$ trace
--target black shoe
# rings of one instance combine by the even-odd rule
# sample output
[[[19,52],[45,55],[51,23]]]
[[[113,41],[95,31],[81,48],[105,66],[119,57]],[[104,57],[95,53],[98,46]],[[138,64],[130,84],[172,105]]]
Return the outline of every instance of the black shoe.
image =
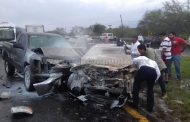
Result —
[[[147,110],[150,114],[151,113],[153,112],[153,108],[147,108]]]
[[[119,108],[124,106],[125,105],[128,98],[129,97],[126,97],[122,95],[123,96],[119,96],[118,100],[114,100],[111,105],[110,107],[111,109],[117,107]]]
[[[124,106],[128,98],[129,97],[126,97],[122,95],[122,96],[119,97],[119,100],[118,107],[120,107]]]

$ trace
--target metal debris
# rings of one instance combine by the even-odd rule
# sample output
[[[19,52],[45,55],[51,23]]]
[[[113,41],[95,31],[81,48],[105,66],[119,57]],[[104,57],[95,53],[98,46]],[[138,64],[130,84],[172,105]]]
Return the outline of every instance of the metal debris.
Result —
[[[9,99],[11,97],[11,93],[9,92],[5,92],[5,91],[1,93],[0,96],[1,99]]]
[[[23,106],[15,106],[17,107],[12,107],[11,109],[11,113],[14,114],[27,114],[32,115],[33,113],[33,109],[31,107]]]
[[[85,98],[87,96],[81,95],[77,97],[79,99],[84,102],[88,100]]]
[[[87,119],[85,117],[81,117],[80,120],[82,120],[82,121]]]
[[[4,81],[2,85],[6,88],[10,88],[11,87],[11,83],[9,81],[5,81],[5,83]]]
[[[38,94],[39,95],[43,95],[47,93],[52,89],[53,83],[54,82],[58,79],[62,77],[64,75],[61,73],[54,73],[50,74],[50,77],[46,80],[42,82],[33,84]]]
[[[18,93],[22,93],[22,88],[20,87],[17,88]]]
[[[100,117],[103,119],[107,119],[109,117],[105,116]]]

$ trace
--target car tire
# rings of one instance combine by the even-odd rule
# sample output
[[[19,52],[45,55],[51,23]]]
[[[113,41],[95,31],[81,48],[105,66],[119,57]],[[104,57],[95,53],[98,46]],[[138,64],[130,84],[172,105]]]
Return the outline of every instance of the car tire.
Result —
[[[34,80],[34,76],[33,78],[32,73],[29,65],[27,65],[26,67],[25,65],[24,74],[24,84],[27,91],[34,91],[34,85],[33,87]]]
[[[5,73],[6,73],[8,77],[13,76],[15,72],[15,67],[6,60],[4,62]]]

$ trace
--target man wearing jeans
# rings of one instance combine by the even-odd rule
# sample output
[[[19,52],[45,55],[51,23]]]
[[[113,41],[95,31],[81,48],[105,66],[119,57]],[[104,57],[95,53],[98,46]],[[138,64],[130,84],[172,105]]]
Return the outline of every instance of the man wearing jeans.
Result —
[[[177,37],[176,38],[176,33],[174,32],[170,32],[169,35],[169,37],[172,43],[171,53],[172,55],[172,60],[174,63],[176,74],[177,79],[180,80],[181,80],[182,76],[181,75],[181,54],[184,50],[184,48],[187,44],[187,43],[184,39]],[[169,74],[169,77],[171,77],[171,74]]]

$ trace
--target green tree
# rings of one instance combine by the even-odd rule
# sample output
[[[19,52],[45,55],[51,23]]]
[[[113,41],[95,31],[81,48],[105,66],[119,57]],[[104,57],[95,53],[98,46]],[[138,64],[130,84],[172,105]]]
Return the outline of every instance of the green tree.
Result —
[[[174,31],[177,33],[189,33],[190,31],[190,11],[189,11],[183,6],[185,5],[176,0],[171,0],[170,2],[168,1],[163,4],[164,5],[163,8],[159,8],[161,9],[146,12],[143,18],[139,23],[137,27],[139,31],[143,33],[145,35],[146,33],[146,35],[150,33],[157,34],[161,32],[166,31],[164,32]]]
[[[93,31],[96,35],[101,35],[104,31],[105,33],[106,27],[106,26],[101,24],[94,24],[96,25],[92,25]]]

